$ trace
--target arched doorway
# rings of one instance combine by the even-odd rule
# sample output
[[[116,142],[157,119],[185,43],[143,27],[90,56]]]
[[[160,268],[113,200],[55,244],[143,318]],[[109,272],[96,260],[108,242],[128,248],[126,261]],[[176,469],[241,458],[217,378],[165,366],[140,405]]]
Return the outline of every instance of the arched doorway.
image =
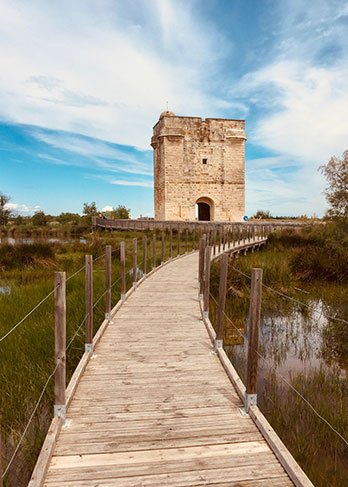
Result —
[[[204,197],[200,197],[196,202],[196,216],[199,222],[200,221],[213,221],[213,202],[210,198]]]

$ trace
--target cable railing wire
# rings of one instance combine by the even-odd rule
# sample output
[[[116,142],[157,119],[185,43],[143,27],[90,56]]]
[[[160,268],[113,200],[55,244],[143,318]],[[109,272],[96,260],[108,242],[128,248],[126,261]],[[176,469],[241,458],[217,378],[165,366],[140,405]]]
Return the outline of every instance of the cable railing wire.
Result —
[[[54,293],[58,286],[57,286],[48,294],[35,306],[17,323],[6,333],[0,338],[0,343],[4,340],[23,323],[33,312],[37,309]],[[67,278],[66,281],[67,282],[69,281],[82,271],[85,269],[86,265],[83,265],[83,266]],[[95,262],[106,255],[104,254],[103,254],[95,259],[94,258],[94,262]],[[113,251],[118,251],[119,247]]]
[[[56,285],[53,290],[47,295],[33,308],[17,323],[4,335],[0,338],[0,343],[4,340],[14,331],[35,311],[37,309],[51,296],[53,295],[55,291],[59,286],[60,285]]]
[[[83,319],[82,321],[77,328],[74,333],[67,346],[66,347],[65,351],[68,351],[74,340],[80,331],[86,320],[88,316],[88,314],[86,314]]]
[[[53,371],[48,378],[35,405],[24,430],[10,459],[2,475],[2,478],[4,478],[8,472],[17,454],[22,443],[31,423],[38,408],[50,381],[54,375],[59,365],[58,361]]]
[[[329,423],[329,421],[324,418],[306,398],[281,374],[280,374],[275,366],[257,350],[254,350],[257,354],[276,374],[286,385],[298,395],[315,414],[318,417],[335,433],[343,440],[346,445],[348,445],[348,440],[338,431]],[[228,315],[223,311],[225,317],[231,324],[243,339],[245,336],[236,326]],[[211,297],[217,306],[218,304],[214,296],[209,292]]]
[[[265,288],[269,290],[282,297],[309,309],[317,313],[322,313],[322,311],[320,311],[314,307],[310,305],[277,290],[271,287],[264,284],[261,285]],[[348,321],[344,319],[339,317],[335,317],[330,315],[326,315],[327,320],[332,320],[337,321],[348,324]],[[235,271],[242,275],[250,280],[251,280],[251,276],[243,272],[237,268],[233,266],[231,266]]]
[[[86,268],[86,265],[84,265],[79,269],[66,279],[66,282],[71,281],[69,280],[73,278],[83,270]]]

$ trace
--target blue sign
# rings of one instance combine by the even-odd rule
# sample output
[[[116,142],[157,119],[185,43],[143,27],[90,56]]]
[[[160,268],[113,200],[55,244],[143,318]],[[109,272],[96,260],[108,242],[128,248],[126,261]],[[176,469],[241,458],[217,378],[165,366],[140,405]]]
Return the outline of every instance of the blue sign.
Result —
[[[243,215],[243,220],[245,221],[249,221],[247,220],[249,219],[247,215],[245,215],[244,217]]]

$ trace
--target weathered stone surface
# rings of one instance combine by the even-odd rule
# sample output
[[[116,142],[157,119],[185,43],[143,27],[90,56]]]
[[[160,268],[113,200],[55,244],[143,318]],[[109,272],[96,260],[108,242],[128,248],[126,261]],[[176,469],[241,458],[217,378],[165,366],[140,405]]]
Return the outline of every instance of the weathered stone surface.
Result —
[[[244,214],[245,186],[245,162],[244,147],[246,138],[244,120],[233,120],[209,118],[204,120],[198,117],[186,117],[176,116],[171,112],[163,112],[154,128],[151,144],[154,149],[155,209],[155,220],[195,220],[195,204],[200,201],[210,204],[211,221],[241,221]]]

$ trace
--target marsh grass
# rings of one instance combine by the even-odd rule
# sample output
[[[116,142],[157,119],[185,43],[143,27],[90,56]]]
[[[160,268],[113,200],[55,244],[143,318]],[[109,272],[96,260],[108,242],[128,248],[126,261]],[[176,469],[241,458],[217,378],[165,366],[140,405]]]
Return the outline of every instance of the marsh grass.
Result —
[[[11,295],[0,295],[0,338],[9,330],[43,299],[53,288],[54,271],[67,271],[67,278],[84,265],[84,255],[91,254],[97,260],[94,264],[94,303],[98,302],[94,309],[94,334],[97,330],[105,317],[105,297],[99,299],[105,291],[105,258],[97,258],[105,253],[105,245],[112,245],[112,306],[120,299],[120,258],[119,245],[122,240],[126,242],[126,272],[127,290],[132,286],[132,241],[135,236],[138,240],[138,268],[143,269],[142,254],[143,232],[121,231],[119,232],[98,232],[89,236],[87,244],[77,242],[62,244],[38,244],[7,246],[0,247],[0,285],[11,286]],[[54,369],[54,303],[53,295],[0,344],[0,399],[1,427],[4,445],[3,463],[6,467],[23,432],[35,405],[48,378]],[[5,479],[4,487],[21,487],[27,485],[52,417],[53,407],[53,380],[51,380],[21,446]],[[67,382],[70,379],[84,351],[84,324],[78,333],[75,333],[85,317],[84,270],[67,282],[67,345],[76,334],[67,352]],[[152,268],[152,232],[147,232],[147,267],[148,273]],[[161,264],[161,232],[156,233],[156,265]],[[174,232],[173,239],[173,257],[177,256],[178,236]],[[165,260],[169,259],[169,240],[166,232],[165,241]],[[181,236],[181,254],[185,253],[186,236]],[[191,233],[189,244],[189,252],[193,245]]]
[[[250,276],[252,268],[259,267],[263,268],[263,281],[265,285],[294,299],[299,302],[290,301],[269,289],[263,287],[261,343],[260,352],[267,361],[259,360],[258,392],[259,406],[283,441],[315,485],[319,487],[343,487],[347,485],[348,460],[348,448],[342,439],[330,429],[280,377],[279,372],[301,394],[313,404],[318,412],[347,439],[348,437],[348,328],[346,323],[328,318],[334,316],[348,320],[347,283],[342,277],[348,271],[344,259],[340,260],[340,252],[346,252],[347,240],[340,224],[324,228],[277,232],[272,235],[266,248],[260,252],[243,256],[231,262],[229,267],[226,312],[231,321],[226,320],[224,342],[226,351],[244,383],[246,379],[246,364],[247,338],[245,329],[249,308],[250,280],[237,271]],[[211,293],[217,300],[218,294],[219,263],[215,262],[212,267],[211,278]],[[319,248],[332,249],[333,240],[338,252],[333,251],[331,260],[324,256]],[[210,318],[215,325],[216,303],[211,298],[210,307]],[[299,257],[305,255],[307,260],[305,265],[297,266]],[[290,368],[295,363],[301,370]],[[296,359],[291,358],[295,349]],[[333,272],[333,261],[337,269]]]

